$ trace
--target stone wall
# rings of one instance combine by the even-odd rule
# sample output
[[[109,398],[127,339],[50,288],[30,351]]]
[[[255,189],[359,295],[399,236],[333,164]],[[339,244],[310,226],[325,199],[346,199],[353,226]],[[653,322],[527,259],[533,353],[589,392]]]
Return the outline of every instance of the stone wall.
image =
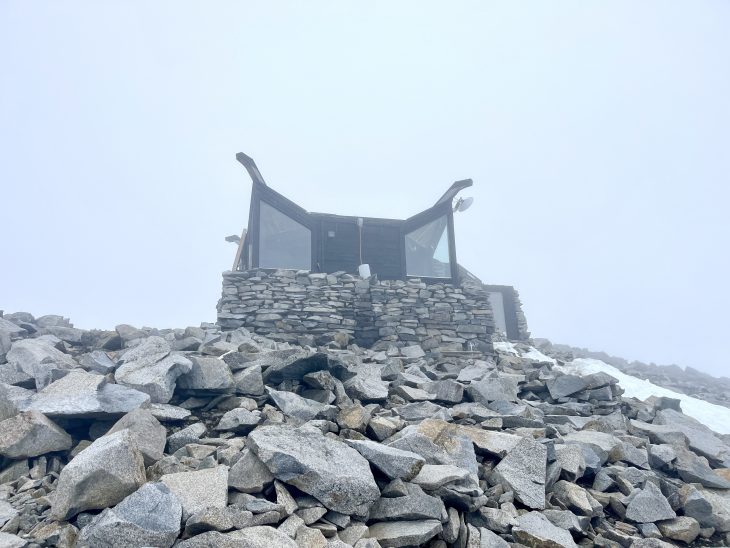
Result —
[[[323,342],[331,339],[335,332],[343,332],[352,336],[357,344],[368,348],[380,343],[394,343],[400,346],[418,344],[425,349],[459,350],[480,349],[491,353],[491,336],[494,330],[492,314],[486,292],[477,286],[456,287],[446,283],[427,284],[418,279],[383,281],[366,280],[346,273],[327,274],[288,270],[272,272],[258,271],[224,272],[223,277],[223,291],[218,306],[218,324],[225,330],[243,327],[271,338],[293,342]]]

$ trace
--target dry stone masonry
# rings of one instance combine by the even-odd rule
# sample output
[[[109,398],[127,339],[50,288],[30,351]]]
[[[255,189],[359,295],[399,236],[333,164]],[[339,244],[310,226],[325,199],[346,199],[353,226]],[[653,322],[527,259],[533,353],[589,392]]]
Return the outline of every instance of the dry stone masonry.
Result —
[[[279,270],[272,273],[264,271],[230,271],[223,274],[222,296],[218,304],[218,323],[224,331],[243,327],[276,340],[312,344],[320,340],[331,340],[335,333],[351,336],[359,346],[370,347],[376,344],[418,345],[424,349],[479,350],[488,352],[494,327],[487,291],[475,286],[456,287],[447,283],[427,284],[418,279],[382,281],[364,279],[345,273],[324,274],[305,271]]]
[[[643,402],[625,397],[616,379],[602,372],[581,377],[564,373],[558,366],[572,358],[563,351],[539,353],[526,342],[496,344],[487,352],[437,352],[423,349],[488,341],[476,327],[490,327],[479,297],[459,289],[408,282],[371,285],[344,275],[254,274],[228,277],[230,324],[170,329],[139,329],[122,324],[113,331],[78,330],[64,317],[16,313],[0,318],[0,339],[5,341],[0,362],[0,547],[35,548],[377,548],[423,546],[430,548],[589,547],[730,546],[730,442],[683,414],[679,400],[652,397]],[[362,324],[378,331],[374,348],[361,347],[342,334],[358,337],[358,317],[365,312],[372,315]]]

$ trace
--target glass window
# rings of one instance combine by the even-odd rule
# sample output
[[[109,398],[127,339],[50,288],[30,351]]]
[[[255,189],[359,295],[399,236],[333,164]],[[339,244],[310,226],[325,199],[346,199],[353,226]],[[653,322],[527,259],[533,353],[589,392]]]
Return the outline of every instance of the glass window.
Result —
[[[439,278],[451,278],[451,272],[449,254],[449,242],[447,226],[447,217],[443,216],[405,235],[406,261],[406,269],[407,275],[412,276]]]
[[[261,200],[260,205],[259,258],[258,268],[279,268],[303,270],[311,270],[311,231],[303,225]]]

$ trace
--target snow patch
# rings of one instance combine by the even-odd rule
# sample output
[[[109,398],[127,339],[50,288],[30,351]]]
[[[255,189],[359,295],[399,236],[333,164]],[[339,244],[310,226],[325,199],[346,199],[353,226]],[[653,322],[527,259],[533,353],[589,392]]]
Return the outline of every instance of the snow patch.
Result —
[[[553,358],[549,357],[533,347],[530,347],[529,351],[522,354],[522,358],[530,359],[542,363],[552,363],[554,366],[558,362]]]
[[[681,400],[681,408],[684,414],[697,420],[714,431],[721,434],[730,434],[730,409],[725,407],[710,403],[654,384],[649,381],[628,375],[616,368],[600,360],[585,358],[579,358],[563,366],[555,366],[554,369],[567,373],[586,375],[599,372],[604,372],[618,379],[620,385],[625,391],[624,396],[636,398],[643,401],[651,396],[675,398]]]
[[[502,353],[509,354],[519,355],[519,353],[515,347],[511,342],[507,341],[499,341],[492,343],[495,350]]]

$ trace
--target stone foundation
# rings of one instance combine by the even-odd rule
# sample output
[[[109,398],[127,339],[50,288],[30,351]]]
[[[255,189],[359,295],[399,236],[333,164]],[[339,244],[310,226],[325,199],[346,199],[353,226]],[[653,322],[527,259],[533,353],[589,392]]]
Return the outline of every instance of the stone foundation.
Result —
[[[425,349],[458,350],[480,349],[491,353],[491,336],[494,331],[492,312],[486,290],[477,286],[456,287],[447,283],[425,283],[418,279],[383,281],[366,280],[346,273],[327,274],[288,270],[280,270],[272,273],[261,271],[224,272],[222,296],[218,304],[218,323],[224,331],[242,327],[274,339],[292,342],[320,342],[331,340],[336,332],[348,333],[360,346],[371,347],[379,343],[393,343],[400,346],[417,344]]]

